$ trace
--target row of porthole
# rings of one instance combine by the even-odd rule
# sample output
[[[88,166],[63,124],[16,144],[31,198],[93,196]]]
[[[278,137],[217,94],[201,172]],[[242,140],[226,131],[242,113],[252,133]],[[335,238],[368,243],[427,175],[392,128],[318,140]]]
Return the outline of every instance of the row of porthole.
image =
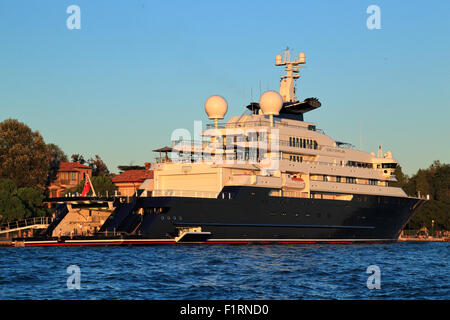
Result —
[[[316,213],[318,214],[314,214],[319,218],[323,217],[321,213]],[[293,216],[298,217],[302,215],[303,214],[296,213],[294,214],[293,215]],[[312,215],[309,213],[305,213],[304,215],[305,217],[309,217]],[[331,218],[331,214],[329,213],[327,213],[326,216],[327,218]],[[270,213],[271,216],[275,216],[278,214],[276,213]],[[285,213],[281,213],[281,216],[287,216],[287,214]]]
[[[366,220],[366,216],[358,216],[358,219]],[[319,218],[321,218],[323,214],[319,213],[314,214]],[[326,213],[326,217],[329,218],[331,218],[331,214],[330,213]],[[308,217],[312,216],[311,215],[310,213],[307,213],[303,216]],[[298,217],[302,215],[298,213],[297,213],[296,214],[292,214],[296,217]],[[282,216],[286,216],[288,214],[284,213],[281,213]],[[277,215],[274,213],[270,214],[273,215]]]
[[[161,217],[161,220],[165,220],[164,219],[171,221],[169,220],[177,220],[177,217],[175,216],[169,217],[171,216],[166,216],[166,218],[163,214]],[[181,215],[180,217],[179,215],[178,220],[180,220],[181,222],[182,218]]]

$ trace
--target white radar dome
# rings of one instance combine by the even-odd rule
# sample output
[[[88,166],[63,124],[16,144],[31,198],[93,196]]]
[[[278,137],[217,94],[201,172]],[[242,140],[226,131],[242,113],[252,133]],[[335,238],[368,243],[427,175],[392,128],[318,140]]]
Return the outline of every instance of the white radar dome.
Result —
[[[276,65],[282,64],[282,57],[279,53],[277,56],[276,54]]]
[[[211,119],[223,119],[227,111],[227,106],[228,108],[227,101],[221,96],[217,95],[213,95],[208,98],[205,103],[205,110],[210,120]]]
[[[283,100],[281,96],[278,92],[270,90],[271,91],[268,91],[264,92],[260,98],[259,104],[261,109],[265,115],[278,115],[280,110],[281,110],[283,104]]]
[[[299,55],[299,62],[301,63],[305,63],[305,59],[306,57],[304,52],[300,52]]]

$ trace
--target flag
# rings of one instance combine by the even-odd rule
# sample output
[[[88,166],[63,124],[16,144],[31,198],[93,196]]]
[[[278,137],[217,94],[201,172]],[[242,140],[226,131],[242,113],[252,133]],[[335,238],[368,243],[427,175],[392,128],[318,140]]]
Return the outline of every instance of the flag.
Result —
[[[88,176],[86,176],[85,180],[85,184],[83,189],[82,192],[81,196],[86,196],[87,194],[90,190],[91,184],[90,185],[90,180]]]

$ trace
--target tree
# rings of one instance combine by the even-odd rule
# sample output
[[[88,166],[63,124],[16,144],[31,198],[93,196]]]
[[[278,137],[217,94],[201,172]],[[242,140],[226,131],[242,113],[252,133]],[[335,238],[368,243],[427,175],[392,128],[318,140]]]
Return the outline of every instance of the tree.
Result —
[[[43,197],[42,193],[36,189],[27,187],[21,188],[17,188],[13,181],[9,179],[0,179],[0,212],[2,221],[8,221],[32,217],[44,216],[48,213],[48,209],[44,208],[42,203]]]
[[[72,154],[71,158],[72,162],[80,162],[78,163],[83,164],[87,161],[85,161],[83,155],[77,154]]]
[[[17,191],[17,195],[22,202],[25,208],[24,217],[27,218],[32,217],[45,216],[49,211],[43,207],[43,202],[44,196],[38,190],[31,188],[25,187],[27,188],[19,188]]]
[[[49,151],[42,137],[38,131],[32,131],[26,124],[22,123],[15,119],[8,119],[0,123],[0,178],[8,178],[15,182],[17,187],[32,187],[44,192],[49,170]]]
[[[51,163],[53,163],[66,162],[68,161],[68,157],[67,156],[64,152],[58,145],[51,143],[46,145],[49,151],[49,154]]]
[[[92,175],[95,176],[107,176],[109,175],[109,171],[106,165],[102,160],[99,155],[95,155],[95,159],[91,158],[88,160],[88,164],[92,169]]]
[[[17,188],[15,184],[12,180],[8,179],[0,179],[0,191],[3,191],[9,194],[14,194],[17,190]]]
[[[394,187],[398,187],[402,188],[407,184],[409,179],[408,175],[404,174],[400,165],[398,165],[395,170],[395,176],[397,180],[398,181],[391,184],[390,185]]]
[[[118,165],[118,169],[122,172],[119,173],[122,173],[128,170],[142,170],[146,168],[144,166],[134,165],[120,165],[119,167]]]
[[[432,165],[427,169],[419,169],[417,173],[410,178],[404,187],[405,192],[411,196],[416,196],[420,192],[421,196],[429,195],[430,199],[420,208],[416,212],[408,223],[405,229],[419,229],[424,226],[431,230],[432,228],[432,221],[434,221],[434,230],[450,230],[450,164],[443,164],[438,161],[434,161]]]
[[[91,181],[95,188],[97,195],[106,195],[108,192],[108,195],[113,195],[116,189],[116,187],[110,178],[105,176],[95,176],[97,177],[92,177]]]
[[[60,165],[60,162],[67,162],[68,160],[67,155],[63,152],[61,148],[55,144],[51,143],[46,145],[49,151],[50,163],[49,175],[48,178],[47,183],[47,187],[56,179],[58,170]]]
[[[116,187],[110,178],[106,176],[94,176],[90,178],[97,196],[102,195],[100,196],[105,196],[106,194],[111,195],[113,195],[116,189]],[[83,189],[85,184],[85,180],[83,179],[77,186],[71,189],[68,189],[65,193],[65,194],[72,193],[81,193]],[[88,194],[92,196],[92,189],[91,189]]]
[[[24,217],[25,209],[24,205],[19,198],[15,195],[13,195],[4,191],[0,191],[0,203],[1,221],[6,222],[18,219],[22,219]]]

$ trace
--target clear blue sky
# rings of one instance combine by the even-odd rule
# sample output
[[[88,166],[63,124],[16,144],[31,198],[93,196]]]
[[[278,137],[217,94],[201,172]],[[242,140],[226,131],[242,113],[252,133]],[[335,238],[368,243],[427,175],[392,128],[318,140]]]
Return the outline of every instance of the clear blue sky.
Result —
[[[98,153],[114,173],[120,164],[142,164],[153,159],[155,155],[151,150],[169,144],[172,131],[177,128],[193,129],[193,120],[206,120],[203,103],[211,94],[220,94],[228,100],[229,108],[226,118],[243,113],[253,91],[253,100],[258,99],[260,82],[262,90],[279,88],[280,69],[274,66],[274,57],[287,46],[307,54],[307,66],[298,85],[299,98],[318,97],[323,107],[306,115],[306,120],[315,123],[334,139],[350,142],[359,147],[362,131],[362,150],[370,152],[382,144],[384,151],[390,150],[408,174],[415,173],[417,169],[427,167],[435,160],[450,163],[450,1],[233,1],[229,0],[199,1],[99,1],[35,1],[1,0],[0,6],[0,120],[16,118],[41,133],[47,143],[56,143],[69,155],[80,152],[87,159]],[[81,7],[81,30],[69,30],[66,26],[66,8],[73,3]],[[375,4],[381,8],[381,30],[370,30],[366,28],[367,6]]]

